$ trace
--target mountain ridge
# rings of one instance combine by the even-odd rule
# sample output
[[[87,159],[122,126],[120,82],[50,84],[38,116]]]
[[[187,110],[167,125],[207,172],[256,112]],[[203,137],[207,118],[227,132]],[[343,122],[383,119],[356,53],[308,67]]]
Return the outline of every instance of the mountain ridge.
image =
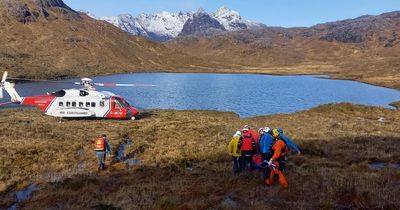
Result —
[[[67,7],[59,7],[64,5],[62,0],[20,0],[16,1],[0,0],[0,26],[5,30],[0,30],[0,68],[8,71],[15,77],[21,77],[47,79],[65,77],[97,75],[107,73],[120,73],[138,71],[169,71],[167,70],[202,68],[204,62],[194,57],[168,49],[163,45],[153,42],[139,36],[132,36],[107,22],[95,20],[84,14],[75,11]]]
[[[117,16],[101,17],[97,19],[109,22],[133,35],[138,35],[143,36],[157,42],[163,42],[168,41],[181,35],[187,35],[207,33],[211,29],[215,29],[225,31],[232,31],[248,29],[261,28],[265,27],[264,24],[253,22],[242,18],[237,11],[231,10],[224,6],[223,6],[213,13],[207,13],[199,7],[200,11],[194,12],[185,12],[172,13],[164,11],[154,14],[141,14],[136,17],[129,14],[122,14]],[[202,14],[202,16],[206,22],[202,22],[200,16],[196,17],[195,24],[191,23],[187,23],[187,21],[192,21],[195,14]],[[183,31],[185,24],[192,29],[186,29]],[[206,25],[211,23],[211,25]]]
[[[164,44],[171,49],[197,56],[205,60],[232,64],[246,71],[250,69],[254,71],[272,73],[283,72],[278,69],[292,69],[283,71],[287,74],[300,73],[298,74],[309,73],[328,74],[336,78],[349,79],[391,87],[400,88],[400,11],[395,11],[377,15],[369,15],[356,18],[318,24],[310,27],[296,27],[292,28],[274,27],[252,30],[247,30],[210,34],[206,36],[194,36],[178,37]],[[276,71],[270,69],[277,69]]]

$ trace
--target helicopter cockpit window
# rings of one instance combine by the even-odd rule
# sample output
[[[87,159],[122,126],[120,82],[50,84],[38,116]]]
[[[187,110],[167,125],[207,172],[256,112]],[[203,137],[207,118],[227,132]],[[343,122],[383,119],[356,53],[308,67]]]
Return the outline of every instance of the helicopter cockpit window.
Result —
[[[118,98],[117,97],[115,101],[116,103],[116,107],[117,105],[121,108],[128,107],[130,106],[125,100]]]
[[[104,101],[100,101],[99,105],[100,107],[104,107],[105,106],[105,102]]]
[[[63,107],[64,105],[64,104],[61,100],[59,103],[59,107]]]
[[[51,93],[51,95],[58,97],[61,97],[65,96],[66,92],[63,90],[62,90],[55,92]]]
[[[89,92],[82,90],[81,89],[79,95],[81,96],[85,96],[89,95]]]

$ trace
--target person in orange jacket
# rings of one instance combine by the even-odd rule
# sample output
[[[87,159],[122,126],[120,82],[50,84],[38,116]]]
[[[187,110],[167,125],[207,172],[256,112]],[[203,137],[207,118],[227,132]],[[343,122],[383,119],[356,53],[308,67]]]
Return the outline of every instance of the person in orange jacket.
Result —
[[[99,138],[95,140],[95,151],[98,161],[98,170],[103,170],[105,169],[106,153],[109,155],[111,155],[111,149],[108,142],[106,134],[101,134],[103,135]]]
[[[286,143],[280,138],[280,134],[278,130],[274,129],[273,131],[272,129],[272,135],[274,139],[273,145],[271,149],[272,151],[272,156],[268,163],[268,164],[271,169],[270,176],[265,181],[265,183],[269,186],[273,184],[273,180],[275,175],[278,175],[279,179],[278,178],[279,182],[283,188],[288,188],[288,184],[286,179],[282,172],[285,166],[285,157],[288,151],[288,149]]]

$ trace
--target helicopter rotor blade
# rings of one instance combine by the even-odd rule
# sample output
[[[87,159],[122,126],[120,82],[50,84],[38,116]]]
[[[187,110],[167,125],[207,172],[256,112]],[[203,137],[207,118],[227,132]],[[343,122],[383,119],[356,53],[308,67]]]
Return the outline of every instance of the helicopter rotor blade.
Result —
[[[123,84],[107,83],[93,83],[97,86],[110,87],[154,87],[158,85],[146,84]]]
[[[69,82],[61,81],[47,80],[35,79],[19,78],[15,78],[12,77],[8,78],[8,79],[16,81],[23,81],[38,82],[42,82],[55,83],[70,84],[76,84],[76,82]],[[79,82],[78,84],[80,84]]]
[[[5,82],[8,75],[8,73],[6,70],[3,74],[2,78],[1,83],[4,83]]]

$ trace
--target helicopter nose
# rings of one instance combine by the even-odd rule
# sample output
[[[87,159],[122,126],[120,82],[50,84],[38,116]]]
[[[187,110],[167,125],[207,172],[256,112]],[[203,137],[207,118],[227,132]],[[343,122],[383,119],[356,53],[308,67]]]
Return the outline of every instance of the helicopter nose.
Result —
[[[127,115],[126,117],[128,118],[135,117],[139,114],[138,110],[137,110],[133,107],[129,107],[127,110]]]
[[[130,109],[132,113],[133,114],[131,115],[136,117],[138,114],[139,116],[139,111],[133,107],[130,108],[132,109]]]

